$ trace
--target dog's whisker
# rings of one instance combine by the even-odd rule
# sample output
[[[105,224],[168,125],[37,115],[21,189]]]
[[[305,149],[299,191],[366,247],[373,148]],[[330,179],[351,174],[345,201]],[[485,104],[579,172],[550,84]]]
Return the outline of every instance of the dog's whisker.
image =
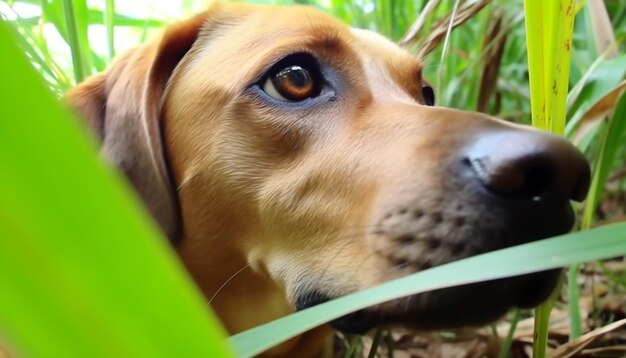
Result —
[[[348,246],[352,241],[345,240],[345,243],[337,250],[331,259],[325,266],[324,270],[320,276],[320,280],[324,279],[328,269],[343,252]],[[349,233],[345,233],[337,237],[340,239],[355,238],[361,236],[364,238],[370,235],[374,235],[377,233],[377,229],[370,232],[368,231]],[[374,224],[372,225],[357,225],[349,227],[343,229],[352,228],[378,228],[382,226],[379,224]],[[375,254],[374,252],[370,252],[357,266],[356,271],[364,264],[364,262]],[[331,234],[327,235],[330,236]]]
[[[377,228],[382,227],[382,224],[378,223],[376,224],[372,224],[354,225],[346,226],[341,228],[341,230],[359,229],[364,228]]]
[[[323,281],[329,269],[337,259],[349,246],[353,241],[349,240],[345,240],[341,247],[335,252],[333,256],[324,267],[324,272],[323,270],[320,276],[320,281]],[[371,232],[365,231],[361,232],[345,233],[336,237],[339,239],[353,238],[357,238],[360,236],[364,237],[376,234],[376,230]],[[373,225],[357,225],[351,227],[353,228],[376,228],[382,226],[379,224],[375,224]],[[373,251],[367,255],[357,266],[357,270],[363,265],[365,261],[374,255]],[[330,236],[331,234],[327,235]]]
[[[324,264],[324,269],[321,274],[320,277],[320,281],[323,281],[328,271],[328,268],[332,266],[332,265],[339,256],[339,255],[343,253],[344,251],[353,241],[349,240],[344,240],[344,242],[341,247],[337,250],[336,251],[333,256],[325,266]],[[351,234],[345,234],[340,236],[341,239],[352,238],[357,237],[364,234],[362,233],[353,233]]]
[[[393,265],[393,266],[386,270],[381,273],[381,277],[383,278],[383,281],[389,280],[395,278],[392,275],[408,267],[413,263],[409,260],[400,264]],[[414,273],[418,272],[420,271],[414,271],[416,272]]]
[[[226,280],[216,291],[211,297],[208,301],[209,306],[212,302],[221,291],[239,274],[251,265],[247,264],[237,271]]]

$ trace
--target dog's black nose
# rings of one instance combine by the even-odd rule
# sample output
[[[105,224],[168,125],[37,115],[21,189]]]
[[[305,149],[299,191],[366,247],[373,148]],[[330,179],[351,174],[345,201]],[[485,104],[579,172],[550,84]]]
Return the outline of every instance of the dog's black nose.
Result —
[[[481,133],[471,145],[466,153],[465,162],[469,165],[482,184],[488,191],[501,197],[525,197],[536,200],[547,198],[565,200],[572,199],[578,201],[584,200],[590,183],[590,169],[587,161],[580,151],[567,141],[551,134],[535,131],[499,130],[491,133]]]

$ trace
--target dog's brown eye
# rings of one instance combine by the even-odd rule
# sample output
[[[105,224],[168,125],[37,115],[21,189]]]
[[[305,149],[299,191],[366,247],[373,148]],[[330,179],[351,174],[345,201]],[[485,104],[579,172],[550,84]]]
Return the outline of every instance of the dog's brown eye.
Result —
[[[422,90],[422,94],[426,105],[430,106],[434,106],[435,102],[435,95],[432,86],[428,85],[423,85]]]
[[[301,101],[314,95],[316,88],[315,81],[310,71],[299,65],[290,65],[269,76],[262,87],[264,91],[271,96],[277,99],[285,101]]]

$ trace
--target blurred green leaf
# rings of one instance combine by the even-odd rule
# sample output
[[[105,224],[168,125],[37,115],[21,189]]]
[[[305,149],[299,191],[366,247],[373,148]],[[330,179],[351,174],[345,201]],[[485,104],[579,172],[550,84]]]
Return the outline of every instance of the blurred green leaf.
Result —
[[[580,81],[574,87],[568,100],[568,122],[565,133],[566,137],[572,138],[583,116],[599,101],[612,91],[626,76],[626,54],[623,54],[613,59],[601,61],[595,65],[589,68],[588,73],[584,74]]]
[[[144,26],[153,27],[165,26],[165,22],[155,19],[144,19],[127,16],[114,13],[112,15],[115,26],[123,26],[143,28]],[[88,9],[88,23],[95,25],[105,25],[106,12],[100,11],[101,10]],[[39,23],[40,19],[39,17],[28,17],[20,19],[27,25],[33,26]]]
[[[5,23],[0,21],[0,41],[4,50],[0,60],[0,186],[0,284],[0,341],[19,356],[46,357],[188,357],[192,356],[219,357],[232,356],[223,339],[224,333],[218,326],[207,305],[188,278],[154,225],[149,223],[148,216],[133,199],[133,194],[112,171],[97,160],[95,145],[87,142],[78,122],[59,106],[15,44]]]
[[[618,151],[624,144],[624,139],[626,135],[626,92],[621,95],[613,114],[601,130],[602,135],[599,142],[600,148],[599,154],[596,163],[589,194],[585,206],[585,210],[583,214],[582,225],[585,228],[590,227],[598,204],[605,186],[609,173],[616,158]]]

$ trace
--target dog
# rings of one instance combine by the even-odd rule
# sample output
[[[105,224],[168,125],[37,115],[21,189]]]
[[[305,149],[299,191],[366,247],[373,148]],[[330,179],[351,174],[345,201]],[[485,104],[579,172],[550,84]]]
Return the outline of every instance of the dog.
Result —
[[[102,155],[123,172],[145,204],[229,333],[236,333],[313,305],[396,278],[466,257],[567,232],[574,223],[570,200],[583,200],[589,185],[590,168],[582,154],[565,140],[525,126],[508,123],[483,114],[436,107],[433,89],[423,77],[421,62],[390,41],[374,32],[349,28],[332,17],[308,6],[279,7],[231,3],[212,5],[208,11],[170,27],[155,41],[138,46],[116,60],[106,72],[93,76],[70,91],[66,97],[100,141]],[[428,292],[369,308],[331,322],[332,328],[359,334],[379,325],[401,325],[423,330],[482,325],[501,317],[510,307],[532,307],[543,301],[556,286],[559,270]],[[293,339],[265,353],[270,356],[303,357],[318,355],[331,330],[327,325]]]

